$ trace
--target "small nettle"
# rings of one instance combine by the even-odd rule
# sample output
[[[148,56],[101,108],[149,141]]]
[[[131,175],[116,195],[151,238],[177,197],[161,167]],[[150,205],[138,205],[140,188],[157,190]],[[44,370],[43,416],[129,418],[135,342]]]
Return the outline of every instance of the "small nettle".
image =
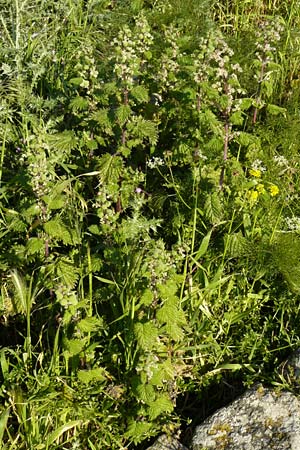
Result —
[[[164,43],[165,47],[165,51],[160,58],[158,70],[154,76],[154,80],[158,83],[159,89],[160,92],[164,92],[175,88],[178,82],[178,74],[180,70],[180,66],[179,59],[181,55],[181,51],[177,41],[179,37],[179,31],[171,26],[164,30],[165,39]]]
[[[118,80],[127,88],[134,85],[143,68],[143,66],[151,55],[150,52],[151,46],[153,42],[153,37],[150,32],[151,30],[149,25],[144,15],[142,14],[136,18],[135,28],[132,31],[128,26],[124,26],[122,30],[119,31],[118,37],[113,40],[114,54],[110,59],[114,64],[114,72]]]
[[[274,88],[274,83],[276,79],[277,73],[281,68],[276,63],[276,58],[278,43],[281,39],[281,35],[284,29],[279,19],[277,18],[272,20],[262,20],[260,23],[256,32],[255,55],[254,67],[257,69],[253,76],[253,78],[257,81],[258,85],[256,97],[254,102],[255,108],[253,115],[253,124],[256,124],[258,111],[265,106],[265,99],[268,99],[272,96]]]

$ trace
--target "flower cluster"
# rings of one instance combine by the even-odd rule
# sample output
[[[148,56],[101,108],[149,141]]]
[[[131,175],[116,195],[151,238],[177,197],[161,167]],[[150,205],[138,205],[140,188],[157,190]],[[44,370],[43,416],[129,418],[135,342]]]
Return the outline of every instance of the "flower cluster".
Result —
[[[147,167],[151,169],[158,168],[156,167],[163,166],[165,164],[164,160],[160,157],[151,157],[147,162]]]
[[[285,219],[287,227],[289,231],[300,232],[300,218],[299,216],[296,216],[292,217],[288,217]]]
[[[220,33],[213,32],[209,34],[207,38],[203,38],[198,51],[194,56],[194,81],[199,86],[200,94],[202,98],[209,82],[212,82],[211,87],[218,92],[219,97],[220,108],[227,116],[232,112],[238,109],[240,103],[240,99],[236,99],[238,95],[245,94],[239,83],[237,74],[242,72],[241,66],[237,63],[233,63],[232,60],[234,53]],[[208,88],[208,96],[210,91]],[[216,99],[214,98],[214,104]]]
[[[275,45],[281,38],[281,34],[284,29],[278,18],[273,19],[275,20],[262,20],[259,24],[256,34],[256,41],[255,45],[256,47],[256,51],[255,55],[260,62],[265,64],[271,62],[274,58],[274,52],[277,50]]]
[[[282,155],[275,155],[274,158],[274,162],[280,167],[288,167],[289,165],[289,163],[287,159]]]
[[[263,173],[267,171],[261,160],[257,159],[252,163],[249,173],[253,178],[254,187],[247,192],[247,197],[251,206],[253,206],[258,200],[261,195],[269,196],[274,197],[278,195],[280,191],[277,185],[273,183],[269,182],[258,182],[257,178],[262,178]]]
[[[117,77],[124,85],[127,88],[133,85],[137,76],[141,73],[142,68],[150,54],[150,50],[153,40],[153,38],[150,32],[150,27],[145,17],[141,14],[136,20],[136,25],[134,30],[131,30],[127,25],[119,32],[118,37],[113,40],[114,50],[114,56],[111,58],[114,62],[114,71]]]
[[[177,75],[179,71],[179,64],[178,59],[180,55],[180,51],[179,46],[177,42],[178,35],[178,31],[175,31],[172,27],[165,29],[165,46],[166,50],[162,55],[160,59],[160,67],[157,73],[154,78],[159,84],[161,92],[170,88],[175,88],[177,80]]]
[[[249,172],[252,176],[256,178],[260,178],[262,175],[262,173],[266,171],[266,169],[263,165],[262,161],[258,159],[257,159],[252,163],[250,171]]]

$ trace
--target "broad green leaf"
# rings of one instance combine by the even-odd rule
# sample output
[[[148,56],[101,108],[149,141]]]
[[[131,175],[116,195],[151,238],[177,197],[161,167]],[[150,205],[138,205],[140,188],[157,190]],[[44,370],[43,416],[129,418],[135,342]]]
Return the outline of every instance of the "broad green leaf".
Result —
[[[5,431],[10,414],[10,408],[8,408],[2,412],[0,418],[0,444],[2,447],[3,439],[4,431]]]
[[[79,276],[78,272],[78,268],[74,266],[74,264],[71,260],[66,257],[61,257],[58,261],[56,265],[56,270],[57,276],[61,283],[62,283],[72,289],[77,281]]]
[[[69,227],[66,226],[59,217],[55,217],[55,218],[51,220],[44,224],[44,229],[47,234],[52,238],[55,238],[60,241],[63,241],[64,244],[73,244],[73,238],[71,233]]]
[[[78,373],[78,377],[79,381],[84,382],[82,383],[88,384],[95,381],[102,382],[104,382],[107,378],[106,370],[103,368],[98,367],[100,368],[95,368],[88,370],[79,370]]]
[[[154,324],[153,322],[149,321],[144,323],[139,322],[134,325],[134,333],[137,340],[137,342],[140,347],[141,348],[145,350],[150,350],[154,347],[157,342],[158,334],[158,329]]]
[[[31,255],[37,253],[38,253],[45,248],[45,244],[44,240],[36,237],[33,237],[28,240],[26,244],[26,251],[27,255]]]
[[[96,317],[87,317],[85,318],[80,320],[77,324],[78,329],[82,332],[91,332],[96,331],[103,327],[103,321],[100,319]]]
[[[70,108],[74,111],[82,111],[87,110],[89,106],[89,102],[87,99],[80,96],[77,96],[70,100]]]
[[[162,414],[170,413],[173,411],[174,407],[173,403],[167,395],[168,394],[160,394],[158,398],[149,404],[149,410],[148,408],[149,417],[151,420],[155,420],[156,418]]]
[[[267,106],[267,110],[271,115],[275,115],[276,116],[281,115],[285,117],[286,117],[287,112],[286,108],[280,107],[276,105],[272,104],[268,104]]]
[[[138,102],[143,103],[147,103],[149,100],[149,96],[148,89],[141,85],[137,85],[132,88],[130,92],[131,94]]]
[[[130,106],[126,105],[121,105],[117,110],[116,112],[116,116],[120,126],[122,127],[129,118],[132,112]]]
[[[70,356],[74,356],[79,354],[83,350],[85,346],[85,342],[84,340],[74,339],[65,339],[64,342],[64,346],[69,353]]]
[[[50,147],[56,150],[64,152],[69,152],[77,146],[77,138],[74,131],[69,130],[65,130],[65,131],[51,135],[48,135],[47,140]]]
[[[127,430],[125,434],[125,437],[133,441],[134,444],[136,445],[141,442],[145,440],[146,437],[151,436],[153,432],[155,432],[153,425],[153,423],[151,423],[143,421],[137,421],[135,417],[134,419],[129,419],[128,422],[128,426]]]

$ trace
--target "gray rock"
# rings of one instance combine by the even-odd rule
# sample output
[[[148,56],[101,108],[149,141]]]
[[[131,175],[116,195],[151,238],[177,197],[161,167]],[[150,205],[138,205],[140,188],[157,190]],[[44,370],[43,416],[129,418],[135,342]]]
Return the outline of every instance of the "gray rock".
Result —
[[[174,438],[170,438],[165,435],[161,435],[153,445],[146,450],[189,450],[181,444],[178,440]]]
[[[289,392],[277,392],[272,389],[264,388],[260,386],[249,390],[243,395],[230,404],[230,405],[219,410],[197,427],[193,438],[192,445],[192,450],[300,450],[300,400],[296,396]]]

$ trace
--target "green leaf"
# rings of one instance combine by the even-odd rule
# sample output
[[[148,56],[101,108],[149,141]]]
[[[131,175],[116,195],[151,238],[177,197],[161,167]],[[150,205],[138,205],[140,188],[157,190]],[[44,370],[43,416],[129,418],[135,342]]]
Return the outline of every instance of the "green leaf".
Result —
[[[132,110],[131,110],[130,106],[126,105],[122,105],[117,109],[116,114],[116,116],[120,126],[123,127],[123,126],[129,118],[131,114]]]
[[[47,140],[50,147],[56,150],[64,152],[69,152],[77,146],[77,138],[73,130],[65,130],[65,131],[51,135],[48,135]]]
[[[133,97],[140,103],[145,103],[149,102],[149,96],[148,89],[141,85],[137,85],[132,88],[130,92]]]
[[[61,209],[65,206],[67,201],[67,197],[64,195],[47,196],[49,195],[45,196],[43,196],[43,200],[46,204],[48,209],[50,210],[54,210]]]
[[[81,353],[84,348],[86,343],[85,342],[84,340],[74,339],[65,339],[63,343],[65,348],[68,352],[69,356],[75,356]]]
[[[206,217],[210,222],[214,224],[218,224],[222,219],[223,215],[223,209],[220,201],[219,194],[216,192],[212,192],[214,193],[208,195],[205,202],[204,209],[204,213]]]
[[[80,420],[73,420],[75,421],[71,421],[58,428],[54,431],[48,436],[46,441],[47,443],[47,447],[49,446],[59,439],[62,435],[68,431],[73,429],[73,430],[80,426],[82,423],[82,421]]]
[[[174,368],[170,358],[161,363],[158,363],[153,369],[153,374],[150,380],[150,383],[155,386],[160,386],[160,387],[164,385],[166,381],[170,381],[174,379]]]
[[[234,125],[243,125],[244,121],[244,119],[243,115],[241,111],[235,111],[230,117],[230,122]]]
[[[272,104],[268,104],[267,107],[267,111],[272,115],[276,116],[281,115],[285,117],[286,117],[287,112],[286,108],[280,107],[276,105]]]
[[[160,394],[158,398],[149,404],[149,410],[148,408],[149,418],[152,420],[156,419],[156,418],[162,414],[170,413],[173,411],[174,407],[172,402],[169,397],[165,394]]]
[[[156,345],[158,336],[158,330],[154,323],[150,321],[143,323],[139,322],[134,325],[134,333],[137,340],[138,344],[142,349],[146,350],[150,350]]]
[[[44,240],[41,239],[36,237],[33,237],[28,240],[26,244],[26,251],[27,255],[31,255],[37,253],[45,249],[45,244]]]
[[[82,332],[87,332],[87,333],[91,332],[96,331],[103,327],[103,321],[100,319],[96,317],[87,317],[85,318],[80,320],[77,324],[78,329]]]
[[[8,420],[10,416],[10,408],[8,408],[2,412],[0,418],[0,443],[1,447],[3,443],[3,437],[5,430],[6,429]],[[4,446],[1,448],[5,448]]]
[[[88,384],[95,381],[102,382],[106,381],[107,377],[106,369],[98,367],[100,368],[95,368],[88,370],[79,370],[78,373],[78,377],[79,381],[84,382],[82,383]]]
[[[96,121],[101,128],[105,130],[106,133],[111,134],[112,132],[112,126],[111,121],[108,114],[108,110],[103,108],[98,110],[92,114],[92,119]]]
[[[143,402],[147,404],[154,400],[155,398],[155,391],[153,385],[149,384],[145,384],[141,382],[139,382],[133,389],[134,395],[136,396],[137,400]]]
[[[132,440],[135,446],[136,445],[143,441],[148,437],[152,435],[152,433],[155,433],[153,423],[151,423],[143,421],[137,421],[135,417],[134,419],[129,419],[128,422],[128,427],[126,432],[125,435],[126,438]]]
[[[69,80],[69,84],[75,86],[75,87],[79,87],[83,81],[83,78],[81,77],[75,77],[77,78],[73,78]]]
[[[58,240],[59,241],[63,241],[64,244],[73,244],[73,240],[72,235],[69,228],[63,223],[59,217],[55,217],[55,218],[51,220],[44,224],[44,229],[47,234],[52,238],[54,238]]]
[[[197,261],[203,256],[204,256],[207,251],[209,244],[212,232],[212,228],[203,239],[198,250],[198,251],[194,252],[196,253],[195,260]]]
[[[56,265],[56,273],[59,281],[64,285],[71,289],[73,289],[77,281],[79,276],[78,272],[78,268],[74,266],[74,264],[71,260],[66,257],[61,257],[58,261]]]
[[[70,108],[74,111],[82,111],[87,110],[89,106],[89,102],[87,99],[80,96],[77,96],[70,100]]]

